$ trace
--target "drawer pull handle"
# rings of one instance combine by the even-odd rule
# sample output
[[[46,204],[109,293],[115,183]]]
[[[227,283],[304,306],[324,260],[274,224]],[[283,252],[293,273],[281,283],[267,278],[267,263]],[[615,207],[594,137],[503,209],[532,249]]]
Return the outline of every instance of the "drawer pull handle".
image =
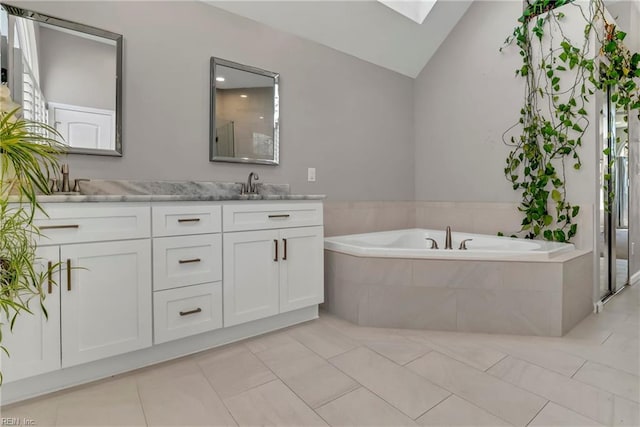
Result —
[[[70,291],[71,291],[72,287],[72,283],[71,264],[71,259],[67,259],[66,263],[67,265],[67,290]]]
[[[284,249],[284,255],[282,259],[283,260],[287,260],[287,239],[283,239]]]
[[[178,219],[178,223],[193,222],[199,222],[200,220],[200,218],[186,218],[184,219]]]
[[[272,214],[267,216],[269,217],[267,218],[289,218],[290,216],[290,214]]]
[[[78,229],[80,225],[76,224],[71,224],[67,225],[44,225],[39,227],[40,230],[53,229]]]
[[[275,255],[273,260],[274,262],[278,262],[278,240],[276,239],[274,239],[275,249]]]
[[[199,258],[196,258],[192,259],[178,260],[179,264],[196,263],[201,261],[201,259]]]
[[[47,268],[48,268],[47,272],[48,280],[47,279],[48,285],[48,294],[51,294],[52,292],[53,279],[52,276],[52,262],[50,261],[48,261]]]
[[[197,308],[192,310],[186,311],[181,311],[179,312],[180,316],[185,316],[202,312],[202,310],[201,308]]]

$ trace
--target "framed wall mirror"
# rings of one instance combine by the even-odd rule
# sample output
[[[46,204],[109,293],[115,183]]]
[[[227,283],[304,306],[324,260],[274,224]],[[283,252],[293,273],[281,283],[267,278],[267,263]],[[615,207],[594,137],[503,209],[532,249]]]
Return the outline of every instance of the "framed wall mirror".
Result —
[[[215,161],[275,165],[279,164],[279,74],[253,67],[213,57],[211,61],[210,140],[210,160]]]
[[[122,156],[122,35],[9,5],[0,2],[0,52],[1,82],[9,87],[14,101],[22,106],[23,118],[48,123],[59,131],[69,146],[68,153]]]

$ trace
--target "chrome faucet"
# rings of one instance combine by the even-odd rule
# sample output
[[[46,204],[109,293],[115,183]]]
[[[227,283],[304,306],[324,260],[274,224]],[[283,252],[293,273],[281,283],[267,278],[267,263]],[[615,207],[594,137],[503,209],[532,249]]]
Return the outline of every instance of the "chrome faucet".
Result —
[[[445,248],[443,249],[453,249],[452,244],[452,236],[451,227],[449,226],[446,227],[445,244]]]
[[[257,173],[251,172],[248,177],[247,183],[244,186],[244,193],[249,194],[255,194],[256,192],[256,185],[254,181],[252,184],[252,180],[259,180],[259,177]]]

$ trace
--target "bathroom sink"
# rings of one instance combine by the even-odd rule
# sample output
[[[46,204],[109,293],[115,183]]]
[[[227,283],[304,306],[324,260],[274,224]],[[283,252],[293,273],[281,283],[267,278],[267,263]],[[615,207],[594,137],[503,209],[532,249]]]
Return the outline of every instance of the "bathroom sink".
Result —
[[[259,194],[241,194],[237,196],[238,198],[238,200],[262,200],[263,198],[263,196]]]

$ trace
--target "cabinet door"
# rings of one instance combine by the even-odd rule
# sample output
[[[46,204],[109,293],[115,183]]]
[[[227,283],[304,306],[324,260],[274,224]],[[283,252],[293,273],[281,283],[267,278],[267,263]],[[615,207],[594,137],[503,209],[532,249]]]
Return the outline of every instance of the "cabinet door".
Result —
[[[67,367],[124,353],[150,346],[152,342],[151,275],[151,253],[149,240],[124,241],[67,245],[61,247],[61,259],[65,267],[64,276],[71,280],[62,288],[62,366]],[[68,263],[72,267],[68,277],[66,269]]]
[[[28,305],[33,314],[22,312],[16,319],[13,330],[9,330],[9,322],[2,318],[2,344],[8,350],[10,357],[3,352],[1,365],[4,381],[8,382],[60,369],[60,272],[56,271],[50,278],[50,287],[48,281],[44,282],[45,298],[44,303],[47,315],[42,311],[38,297],[33,298]],[[54,266],[59,260],[59,246],[39,247],[36,254],[38,258],[36,268],[41,272],[46,271],[49,262]]]
[[[280,313],[322,303],[324,299],[323,226],[298,228],[280,230],[280,235],[282,244],[280,274]]]
[[[277,230],[238,232],[224,234],[223,249],[224,260],[223,277],[224,327],[230,326],[278,314],[279,310],[279,256],[276,247],[279,243]]]

